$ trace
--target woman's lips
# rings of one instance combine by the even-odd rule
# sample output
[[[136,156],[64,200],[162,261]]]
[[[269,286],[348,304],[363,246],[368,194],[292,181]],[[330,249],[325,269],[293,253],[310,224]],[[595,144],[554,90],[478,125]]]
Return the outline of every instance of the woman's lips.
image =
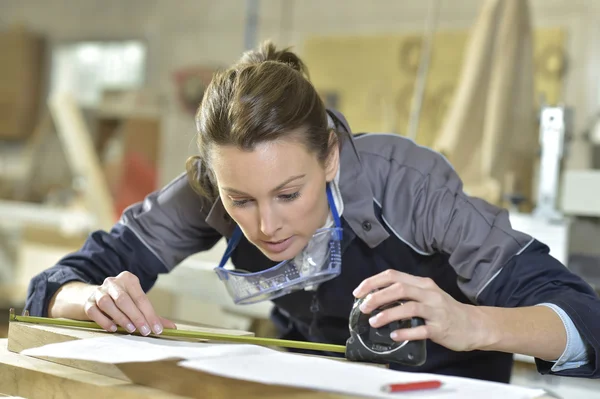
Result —
[[[272,241],[261,241],[262,244],[265,249],[272,253],[281,253],[288,249],[291,245],[293,241],[294,236],[292,236],[288,238],[283,240],[274,242]]]

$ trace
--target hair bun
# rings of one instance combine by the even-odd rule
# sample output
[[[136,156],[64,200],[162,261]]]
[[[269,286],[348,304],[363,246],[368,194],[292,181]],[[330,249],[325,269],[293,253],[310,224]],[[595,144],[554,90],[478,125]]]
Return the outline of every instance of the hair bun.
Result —
[[[269,61],[280,62],[286,64],[292,68],[305,75],[308,76],[308,71],[305,65],[299,57],[294,52],[290,51],[290,47],[279,50],[277,49],[274,43],[268,40],[260,44],[257,49],[246,51],[240,59],[240,63],[245,64],[258,64]]]

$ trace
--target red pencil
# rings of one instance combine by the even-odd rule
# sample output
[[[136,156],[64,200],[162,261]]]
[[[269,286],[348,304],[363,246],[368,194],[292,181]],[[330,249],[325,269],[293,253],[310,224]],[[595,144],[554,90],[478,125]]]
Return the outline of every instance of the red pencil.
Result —
[[[391,393],[411,391],[419,390],[436,389],[442,386],[441,381],[433,380],[427,381],[413,382],[407,383],[389,384],[385,385],[382,389],[384,392]]]

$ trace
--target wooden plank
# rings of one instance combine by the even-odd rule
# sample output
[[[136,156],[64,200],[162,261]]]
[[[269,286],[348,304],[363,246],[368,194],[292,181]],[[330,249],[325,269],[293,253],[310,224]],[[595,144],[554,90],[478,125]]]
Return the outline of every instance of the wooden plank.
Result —
[[[7,348],[7,339],[1,339],[0,344],[0,385],[3,394],[19,396],[29,399],[69,398],[103,399],[108,398],[131,399],[181,399],[185,397],[158,390],[129,383],[116,379],[58,364],[10,352]]]
[[[131,363],[117,365],[69,359],[38,358],[51,363],[93,373],[97,375],[119,381],[124,384],[133,383],[192,398],[219,398],[242,397],[250,399],[257,398],[279,398],[283,396],[294,399],[329,399],[346,398],[344,396],[304,389],[261,384],[252,382],[230,379],[176,366],[177,360]],[[10,322],[9,329],[8,350],[12,352],[19,352],[25,349],[37,347],[52,343],[66,342],[73,340],[105,336],[110,333],[71,328],[36,325],[19,322]],[[186,326],[186,329],[194,329],[200,331],[208,331],[223,332],[223,330]],[[237,334],[254,335],[248,332],[232,331]],[[179,323],[177,328],[184,328]]]
[[[116,397],[120,399],[139,399],[143,398],[158,399],[202,398],[210,397],[216,399],[236,397],[243,397],[248,399],[269,398],[310,399],[342,399],[348,397],[300,389],[265,385],[249,382],[232,380],[178,367],[175,361],[169,361],[146,363],[132,363],[120,365],[124,373],[137,380],[136,384],[51,362],[17,354],[7,350],[7,340],[0,341],[0,385],[4,394],[22,396],[29,399],[64,398],[73,398],[100,399]]]
[[[12,352],[19,353],[23,350],[42,346],[53,343],[60,343],[80,339],[104,336],[108,333],[90,331],[37,325],[15,322],[9,324],[8,342],[7,349]],[[102,363],[67,359],[48,359],[40,357],[41,359],[60,364],[95,373],[124,381],[130,381],[115,365]]]
[[[9,325],[8,340],[8,351],[19,353],[26,349],[34,348],[53,343],[67,342],[73,340],[105,336],[111,333],[74,328],[58,327],[17,322],[11,322]],[[107,376],[126,381],[130,381],[128,377],[115,365],[102,363],[67,359],[52,359],[40,358],[42,359]],[[215,328],[202,327],[176,323],[178,329],[239,335],[254,336],[252,332],[236,330],[227,330]],[[179,338],[164,337],[162,339],[177,339]]]
[[[119,364],[121,371],[137,384],[146,386],[191,398],[205,398],[218,399],[241,398],[250,399],[273,398],[300,399],[345,399],[356,398],[356,396],[343,395],[326,392],[291,387],[263,384],[241,380],[235,380],[177,366],[177,360],[170,361]]]
[[[36,360],[62,367],[70,366],[70,369],[88,373],[102,379],[110,378],[111,382],[118,381],[122,384],[137,384],[183,397],[196,398],[219,398],[242,397],[250,399],[259,398],[316,399],[340,399],[353,397],[323,392],[303,389],[262,384],[246,381],[230,379],[177,366],[177,360],[131,363],[115,365],[64,359],[38,359],[25,357],[29,359]],[[8,350],[15,352],[48,344],[107,335],[107,333],[86,330],[36,325],[18,322],[11,322],[9,328]],[[549,396],[542,396],[538,399],[549,399]],[[3,375],[2,366],[0,362],[0,375]],[[186,326],[186,329],[199,328]],[[0,388],[3,381],[0,376]],[[184,328],[179,323],[178,328]]]

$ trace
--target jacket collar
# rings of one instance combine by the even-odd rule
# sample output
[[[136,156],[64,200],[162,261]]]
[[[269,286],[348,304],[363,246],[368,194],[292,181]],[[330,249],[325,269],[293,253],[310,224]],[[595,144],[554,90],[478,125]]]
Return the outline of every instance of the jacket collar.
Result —
[[[388,238],[389,234],[379,221],[375,212],[373,191],[365,172],[349,126],[343,115],[336,111],[328,110],[329,114],[333,119],[342,135],[342,148],[340,154],[340,176],[339,185],[344,205],[343,217],[356,235],[372,248],[375,247]],[[228,238],[232,235],[236,225],[226,212],[220,196],[215,201],[205,220],[212,227],[216,229],[219,233]]]

